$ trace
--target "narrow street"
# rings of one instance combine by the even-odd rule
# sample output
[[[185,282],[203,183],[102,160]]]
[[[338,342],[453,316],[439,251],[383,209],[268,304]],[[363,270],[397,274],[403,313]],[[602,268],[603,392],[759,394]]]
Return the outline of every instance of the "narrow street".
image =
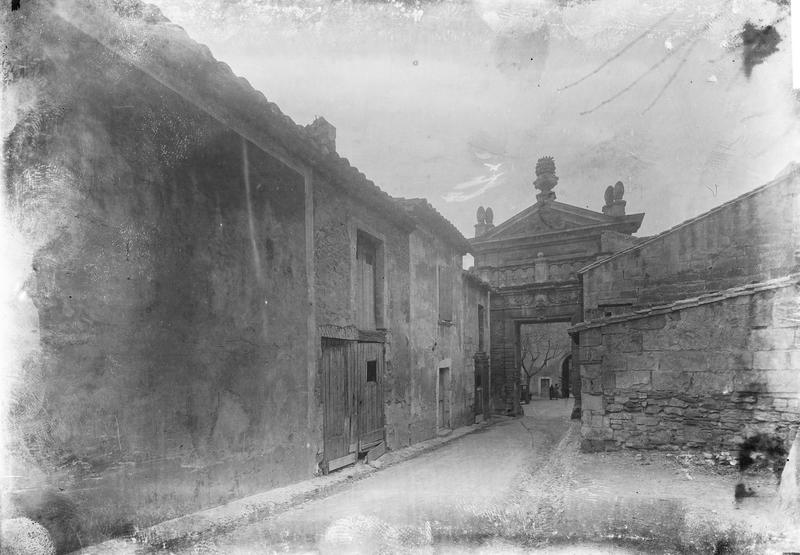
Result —
[[[747,480],[759,493],[746,503],[735,502],[732,492],[739,475],[712,469],[702,460],[696,462],[668,453],[579,453],[579,422],[570,420],[571,400],[535,400],[524,406],[526,416],[496,423],[408,461],[385,468],[328,497],[312,500],[268,519],[169,552],[183,555],[279,553],[366,554],[384,553],[491,554],[519,555],[532,552],[545,554],[718,553],[778,553],[796,548],[799,538],[783,520],[775,502],[775,480],[767,474],[752,475]]]
[[[500,422],[412,460],[388,468],[355,483],[351,488],[326,498],[311,501],[266,521],[238,529],[231,533],[187,547],[179,553],[237,553],[298,552],[313,550],[335,553],[344,551],[370,553],[402,550],[430,545],[432,533],[439,537],[450,535],[463,541],[470,535],[490,535],[496,519],[518,497],[536,469],[569,430],[572,399],[567,400],[535,401],[525,407],[526,417]]]

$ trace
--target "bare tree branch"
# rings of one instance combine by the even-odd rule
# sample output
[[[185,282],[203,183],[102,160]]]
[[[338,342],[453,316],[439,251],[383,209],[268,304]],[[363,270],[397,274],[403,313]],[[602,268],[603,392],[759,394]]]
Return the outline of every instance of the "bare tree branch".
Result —
[[[533,377],[543,371],[550,363],[566,353],[569,349],[552,338],[543,333],[520,334],[520,365],[529,385]]]

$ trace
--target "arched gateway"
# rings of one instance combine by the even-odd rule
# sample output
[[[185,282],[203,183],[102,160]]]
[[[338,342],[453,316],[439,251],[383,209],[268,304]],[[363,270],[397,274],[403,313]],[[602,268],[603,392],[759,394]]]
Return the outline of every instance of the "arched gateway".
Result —
[[[545,156],[537,161],[534,187],[539,191],[534,204],[495,227],[491,208],[480,208],[472,242],[476,274],[494,287],[490,305],[491,336],[491,389],[495,411],[507,414],[519,414],[521,394],[526,377],[525,366],[531,358],[530,351],[546,351],[546,344],[527,341],[532,336],[548,337],[553,329],[563,328],[562,334],[581,310],[581,287],[576,273],[579,269],[605,256],[634,244],[635,238],[631,234],[638,230],[644,214],[625,215],[624,188],[621,183],[607,188],[598,188],[598,199],[606,198],[601,213],[558,202],[554,190],[558,180],[553,159]],[[563,362],[560,369],[556,360],[552,374],[563,381],[568,373],[568,388],[580,406],[580,382],[573,365]],[[576,346],[565,336],[564,343],[574,350]],[[557,360],[566,361],[565,354],[561,353]],[[579,409],[572,416],[579,416]]]

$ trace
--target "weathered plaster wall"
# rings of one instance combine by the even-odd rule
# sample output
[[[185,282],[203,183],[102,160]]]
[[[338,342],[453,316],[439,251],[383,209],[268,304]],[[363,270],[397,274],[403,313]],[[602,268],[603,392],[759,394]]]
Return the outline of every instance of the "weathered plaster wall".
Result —
[[[390,449],[408,444],[408,426],[394,425],[406,412],[411,389],[409,331],[409,247],[408,232],[379,214],[372,208],[322,180],[315,180],[314,192],[316,297],[317,325],[321,328],[327,326],[356,327],[354,300],[352,294],[352,263],[355,257],[356,233],[360,229],[378,238],[383,242],[385,266],[384,324],[387,331],[385,347],[384,406],[387,429],[387,444]]]
[[[798,298],[800,290],[795,281],[789,286],[725,298],[660,314],[590,328],[580,332],[580,361],[583,384],[583,448],[589,450],[626,447],[649,449],[684,449],[701,448],[707,452],[733,452],[744,438],[758,432],[774,433],[787,440],[800,421],[800,326]]]
[[[31,274],[24,289],[37,311],[39,348],[14,375],[13,474],[30,478],[11,485],[17,490],[11,510],[50,510],[54,506],[40,486],[60,490],[69,513],[49,522],[61,551],[312,475],[315,439],[307,430],[306,346],[308,307],[303,182],[300,176],[249,144],[246,164],[243,140],[70,26],[44,17],[43,21],[16,20],[14,52],[24,70],[13,83],[14,93],[27,99],[16,115],[18,123],[7,140],[7,200],[31,253]]]
[[[489,288],[484,284],[480,284],[462,272],[461,285],[463,292],[463,318],[462,329],[463,341],[462,348],[465,364],[464,390],[468,405],[474,410],[473,414],[481,414],[488,417],[491,411],[491,407],[488,360],[488,354],[491,349],[490,326],[489,318],[490,310],[490,301]],[[480,341],[479,306],[483,306],[483,331],[483,344],[481,348]],[[479,381],[482,389],[480,393],[483,398],[475,399],[476,373],[480,373]],[[474,422],[472,415],[464,414],[464,425]],[[476,361],[476,353],[480,360]]]
[[[389,422],[389,432],[397,435],[399,443],[408,442],[413,443],[433,437],[437,429],[437,385],[440,366],[450,367],[449,378],[451,428],[474,423],[474,355],[478,350],[478,303],[487,306],[486,292],[461,276],[460,257],[451,246],[418,228],[410,236],[410,290],[412,328],[410,332],[411,362],[409,373],[408,405],[402,413],[397,413],[394,422]],[[446,268],[452,278],[453,318],[449,323],[439,321],[439,299],[438,272],[440,267]]]
[[[795,252],[800,236],[800,172],[796,167],[793,173],[730,202],[658,236],[585,272],[584,277],[584,306],[588,320],[603,315],[603,310],[597,310],[602,305],[627,304],[644,305],[669,301],[789,274],[797,268]]]

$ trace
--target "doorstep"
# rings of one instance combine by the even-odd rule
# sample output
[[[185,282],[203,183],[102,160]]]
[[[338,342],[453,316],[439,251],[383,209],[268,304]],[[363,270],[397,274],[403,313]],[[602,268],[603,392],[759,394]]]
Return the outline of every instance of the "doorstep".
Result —
[[[138,531],[132,538],[114,539],[76,551],[79,555],[124,554],[134,554],[147,547],[168,549],[196,542],[206,537],[224,534],[238,527],[272,517],[304,502],[328,496],[377,471],[424,454],[464,436],[503,420],[494,417],[487,421],[453,430],[445,436],[438,436],[395,451],[388,451],[377,459],[367,463],[363,461],[329,474],[232,501],[226,504],[168,520]]]

